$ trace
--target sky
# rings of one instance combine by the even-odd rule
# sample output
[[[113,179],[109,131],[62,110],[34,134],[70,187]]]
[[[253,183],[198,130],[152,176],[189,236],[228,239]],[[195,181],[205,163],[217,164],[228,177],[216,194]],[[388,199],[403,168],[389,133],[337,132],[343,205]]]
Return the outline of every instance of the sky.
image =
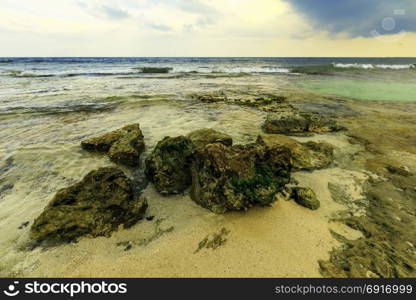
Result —
[[[0,0],[0,56],[206,56],[253,56],[257,57],[322,56],[415,56],[416,42],[416,0],[188,0]]]

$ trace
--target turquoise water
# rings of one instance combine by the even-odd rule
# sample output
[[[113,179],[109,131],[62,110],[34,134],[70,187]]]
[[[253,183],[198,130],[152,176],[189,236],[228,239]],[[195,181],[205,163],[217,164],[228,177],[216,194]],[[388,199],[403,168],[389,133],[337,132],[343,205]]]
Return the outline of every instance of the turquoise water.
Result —
[[[383,81],[372,79],[341,78],[328,76],[328,77],[316,79],[307,79],[301,82],[302,87],[312,91],[324,94],[329,94],[342,96],[356,99],[371,100],[394,101],[416,101],[416,83],[412,82],[400,82],[399,79],[395,80]]]

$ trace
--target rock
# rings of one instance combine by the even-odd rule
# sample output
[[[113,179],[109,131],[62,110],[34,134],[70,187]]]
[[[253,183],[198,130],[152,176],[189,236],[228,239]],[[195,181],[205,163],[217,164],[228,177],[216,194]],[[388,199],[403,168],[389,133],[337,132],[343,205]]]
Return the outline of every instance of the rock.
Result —
[[[82,236],[86,235],[94,237],[101,236],[108,236],[121,225],[127,228],[133,225],[143,217],[147,207],[147,203],[146,199],[135,200],[133,194],[133,185],[130,179],[126,177],[122,171],[116,168],[102,168],[91,172],[84,177],[82,181],[71,186],[60,190],[38,218],[34,222],[31,228],[31,237],[38,242],[46,241],[61,242],[68,242],[73,241]]]
[[[250,107],[265,111],[272,112],[280,111],[287,108],[291,107],[286,101],[286,97],[280,94],[276,94],[262,91],[258,90],[248,90],[243,92],[236,90],[223,90],[211,92],[201,93],[190,95],[193,99],[206,103],[220,103],[224,104]]]
[[[339,131],[343,129],[343,127],[339,126],[334,120],[325,118],[319,114],[315,113],[302,113],[294,111],[287,111],[283,112],[277,113],[272,113],[268,115],[264,124],[263,123],[263,128],[267,133],[286,134],[296,134],[310,132],[318,133]]]
[[[287,147],[290,151],[292,159],[294,171],[305,170],[310,170],[321,169],[329,166],[333,161],[334,157],[333,153],[334,149],[332,145],[325,143],[317,143],[313,142],[301,143],[289,137],[282,135],[276,135],[260,134],[257,139],[257,143],[265,146],[270,149],[277,147]]]
[[[229,146],[219,143],[209,144],[195,152],[192,167],[192,179],[191,198],[200,205],[216,213],[223,213],[227,211],[233,211],[246,210],[255,205],[266,206],[277,200],[276,195],[289,182],[291,165],[290,152],[284,147],[269,149],[261,145],[253,144],[242,146]]]
[[[314,191],[310,188],[298,187],[294,187],[293,189],[292,187],[292,192],[291,197],[299,204],[303,206],[312,210],[317,210],[320,206],[320,201],[318,200],[316,195]]]
[[[227,146],[231,146],[233,142],[232,137],[226,134],[217,131],[213,129],[201,129],[192,132],[187,136],[194,144],[197,148],[202,148],[206,145],[212,143],[221,143]]]
[[[208,93],[198,94],[191,95],[192,98],[199,101],[206,103],[212,103],[223,102],[227,101],[227,97],[223,91],[219,91],[217,92],[212,92]]]
[[[320,267],[320,271],[323,276],[323,277],[328,278],[348,278],[348,277],[345,271],[337,267],[333,264],[330,262],[321,260],[319,261],[318,262]]]
[[[398,175],[406,177],[408,177],[412,176],[412,174],[407,167],[399,167],[391,165],[389,165],[385,168],[389,171],[389,173]]]
[[[99,137],[93,138],[82,142],[81,145],[83,149],[89,151],[106,152],[113,162],[133,167],[139,165],[140,161],[140,156],[145,149],[145,145],[143,135],[140,129],[140,124],[132,124],[123,127],[123,128],[105,134]]]
[[[194,145],[190,139],[183,136],[177,137],[167,137],[158,143],[153,151],[146,160],[146,170],[145,172],[149,179],[154,185],[157,191],[163,194],[176,194],[182,192],[191,185],[191,177],[190,168],[193,154],[195,149]]]

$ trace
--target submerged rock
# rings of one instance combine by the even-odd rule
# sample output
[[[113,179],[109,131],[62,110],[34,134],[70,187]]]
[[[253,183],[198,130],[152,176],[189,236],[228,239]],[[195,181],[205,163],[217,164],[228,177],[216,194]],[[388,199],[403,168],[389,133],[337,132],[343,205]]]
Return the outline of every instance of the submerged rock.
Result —
[[[113,162],[123,164],[129,166],[137,166],[140,161],[140,156],[145,147],[144,138],[139,124],[132,124],[123,127],[123,128],[107,133],[99,137],[93,138],[82,142],[81,145],[83,149],[89,151],[106,152]]]
[[[285,111],[287,112],[273,113],[269,114],[264,124],[263,123],[263,128],[267,133],[288,134],[295,134],[311,132],[319,133],[340,131],[344,128],[340,126],[333,120],[326,118],[316,113],[304,113],[289,111]]]
[[[187,136],[194,144],[197,148],[201,148],[208,144],[215,143],[221,143],[227,146],[231,146],[233,142],[232,137],[226,134],[217,131],[213,129],[201,129],[192,132]]]
[[[38,218],[34,222],[31,228],[31,237],[38,242],[46,241],[61,242],[68,242],[76,240],[79,237],[86,235],[94,237],[101,236],[108,236],[121,225],[127,228],[133,225],[142,218],[147,208],[147,201],[144,199],[135,200],[133,194],[133,185],[130,179],[126,177],[122,171],[116,168],[102,168],[91,172],[84,177],[82,181],[71,186],[60,190]]]
[[[289,137],[282,135],[276,135],[260,134],[257,139],[257,143],[265,146],[270,149],[283,146],[288,148],[291,154],[293,165],[293,170],[297,171],[302,170],[310,170],[321,169],[329,166],[333,161],[334,157],[333,153],[334,149],[332,145],[325,143],[317,143],[313,142],[301,143]]]
[[[182,192],[191,185],[191,177],[190,168],[195,147],[191,140],[183,136],[177,137],[167,137],[158,143],[153,151],[146,160],[146,174],[151,182],[153,183],[157,191],[163,194],[176,194]]]
[[[191,198],[200,205],[216,213],[222,213],[232,210],[246,210],[255,205],[266,206],[276,201],[276,194],[289,182],[291,165],[290,152],[284,147],[269,149],[261,145],[253,144],[242,146],[229,146],[219,143],[207,145],[203,148],[196,151],[192,165],[192,179]]]
[[[246,91],[242,92],[239,90],[222,90],[213,92],[201,93],[191,95],[192,98],[205,103],[221,103],[225,104],[243,106],[250,107],[265,111],[272,112],[280,111],[284,108],[290,107],[286,101],[286,97],[280,94],[276,94],[257,90],[255,91]]]
[[[310,188],[298,187],[293,187],[292,190],[291,197],[299,204],[303,206],[312,210],[317,210],[320,206],[320,201],[318,200],[316,195],[314,191]]]

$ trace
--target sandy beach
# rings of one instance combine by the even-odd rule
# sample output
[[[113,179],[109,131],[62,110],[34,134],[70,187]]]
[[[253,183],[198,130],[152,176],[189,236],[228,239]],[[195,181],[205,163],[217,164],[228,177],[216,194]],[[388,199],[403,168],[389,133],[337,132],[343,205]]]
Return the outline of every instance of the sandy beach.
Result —
[[[36,109],[25,114],[13,113],[2,115],[3,137],[7,137],[0,150],[1,166],[0,227],[1,275],[10,277],[296,277],[410,277],[415,275],[416,266],[414,201],[416,193],[416,148],[415,121],[416,105],[412,102],[372,101],[322,93],[298,86],[297,82],[306,75],[250,75],[233,76],[193,74],[191,79],[166,77],[141,79],[136,78],[96,81],[90,78],[60,79],[62,87],[70,84],[79,85],[76,94],[87,84],[94,83],[93,89],[82,93],[94,95],[106,84],[108,93],[100,94],[98,108],[48,114]],[[310,141],[328,143],[334,147],[334,160],[327,168],[309,171],[292,171],[291,178],[298,186],[312,188],[320,202],[319,210],[311,210],[283,197],[268,207],[255,207],[245,212],[231,212],[216,214],[198,205],[191,199],[189,188],[179,195],[163,196],[144,180],[143,161],[140,168],[120,167],[139,186],[144,186],[142,193],[149,203],[145,218],[129,229],[120,228],[108,237],[81,237],[76,243],[65,243],[51,247],[30,247],[30,226],[58,190],[78,182],[90,171],[105,166],[117,166],[105,156],[82,151],[80,141],[136,122],[140,123],[146,145],[145,158],[163,137],[184,135],[199,128],[212,128],[230,135],[236,144],[247,144],[255,141],[269,112],[267,107],[220,101],[208,103],[201,100],[208,93],[226,93],[229,99],[244,99],[251,95],[268,94],[285,96],[285,101],[276,107],[286,109],[288,105],[303,112],[319,112],[327,118],[333,118],[347,130],[331,133],[317,133],[291,137],[303,144]],[[124,92],[120,95],[109,96],[118,88]],[[49,95],[41,100],[46,102],[57,96]],[[40,80],[39,85],[52,84]]]

